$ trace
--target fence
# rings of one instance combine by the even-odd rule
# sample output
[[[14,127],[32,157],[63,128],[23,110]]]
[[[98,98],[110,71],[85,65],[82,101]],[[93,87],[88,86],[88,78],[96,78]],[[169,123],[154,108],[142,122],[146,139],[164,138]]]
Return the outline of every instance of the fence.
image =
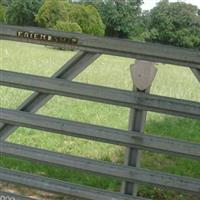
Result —
[[[145,198],[137,197],[137,184],[144,183],[189,193],[196,195],[200,195],[200,180],[195,178],[178,176],[140,168],[138,165],[139,161],[139,150],[144,150],[181,156],[192,159],[200,160],[200,144],[182,141],[174,139],[143,134],[146,115],[146,111],[150,111],[195,119],[200,120],[200,103],[191,101],[159,96],[149,94],[149,88],[155,76],[156,72],[152,62],[158,62],[178,65],[182,67],[190,67],[199,82],[200,80],[200,51],[188,50],[166,46],[115,39],[89,36],[83,34],[67,33],[37,28],[10,26],[1,24],[0,33],[0,38],[4,40],[8,40],[38,44],[62,48],[70,48],[79,50],[77,54],[67,62],[50,78],[1,70],[0,73],[0,85],[4,86],[36,91],[15,110],[0,108],[0,153],[2,154],[59,166],[72,168],[82,170],[101,175],[115,177],[123,182],[121,192],[112,192],[90,187],[73,184],[4,168],[0,168],[0,180],[51,192],[56,193],[94,200],[141,200]],[[72,156],[24,146],[6,142],[5,139],[20,126],[55,133],[109,143],[127,147],[126,159],[124,165],[117,164]],[[57,95],[105,103],[130,108],[130,130],[121,130],[65,120],[33,114],[40,108],[51,99],[53,95]],[[71,81],[102,54],[105,54],[133,58],[137,59],[136,65],[132,72],[133,77],[135,80],[135,91],[129,91],[105,87],[72,82]],[[21,199],[30,199],[25,197],[19,197],[13,194],[1,193],[1,194],[10,198]]]

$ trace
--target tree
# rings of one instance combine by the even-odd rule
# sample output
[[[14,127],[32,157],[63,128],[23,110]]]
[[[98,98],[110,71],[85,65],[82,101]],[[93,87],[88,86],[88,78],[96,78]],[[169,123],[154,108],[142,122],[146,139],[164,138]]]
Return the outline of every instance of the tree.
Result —
[[[200,47],[200,17],[198,14],[198,8],[195,6],[181,2],[171,3],[167,0],[162,0],[156,7],[151,10],[150,14],[149,31],[146,38],[147,41],[160,42],[160,43],[169,44],[182,47]]]
[[[40,26],[51,28],[59,27],[60,30],[62,25],[63,29],[64,30],[73,31],[74,27],[76,26],[76,31],[94,35],[104,35],[104,32],[105,28],[97,9],[90,5],[84,6],[86,5],[72,4],[67,2],[69,1],[55,0],[46,0],[40,9],[37,16],[36,15],[36,20]],[[70,27],[73,28],[72,30],[69,30]],[[59,24],[56,23],[59,21]],[[68,23],[69,25],[66,24]]]
[[[84,33],[95,35],[104,35],[105,31],[105,27],[103,23],[100,15],[96,9],[96,8],[91,5],[79,5],[77,4],[73,5],[73,3],[69,10],[68,11],[69,20],[73,22],[75,22],[79,24]]]
[[[8,8],[6,14],[6,19],[7,23],[13,24],[16,25],[35,25],[34,18],[35,20],[35,15],[36,15],[42,3],[42,0],[13,0],[8,6]]]
[[[55,30],[59,30],[69,32],[77,32],[81,33],[82,31],[81,27],[76,23],[72,23],[60,21],[57,21],[56,25],[54,27]]]
[[[9,6],[12,2],[12,0],[0,0],[0,3],[4,6]]]
[[[43,4],[39,10],[37,15],[36,16],[35,20],[40,26],[50,28],[54,27],[56,25],[57,21],[68,21],[68,18],[67,7],[69,7],[69,4],[63,1],[57,0],[46,0]]]
[[[138,19],[141,14],[141,6],[143,2],[143,0],[82,0],[83,3],[90,4],[94,5],[98,10],[102,18],[103,22],[106,26],[106,35],[119,37],[126,38],[137,33],[137,29],[136,27],[138,24]]]

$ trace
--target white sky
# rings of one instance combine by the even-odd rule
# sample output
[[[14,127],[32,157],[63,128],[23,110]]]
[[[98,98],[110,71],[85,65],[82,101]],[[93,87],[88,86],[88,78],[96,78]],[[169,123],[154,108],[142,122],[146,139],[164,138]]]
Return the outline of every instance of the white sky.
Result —
[[[153,8],[156,4],[156,3],[160,1],[161,0],[143,0],[144,2],[143,7],[142,5],[143,10],[149,10]],[[199,9],[200,7],[200,0],[170,0],[170,2],[175,2],[179,1],[188,3],[198,6]]]

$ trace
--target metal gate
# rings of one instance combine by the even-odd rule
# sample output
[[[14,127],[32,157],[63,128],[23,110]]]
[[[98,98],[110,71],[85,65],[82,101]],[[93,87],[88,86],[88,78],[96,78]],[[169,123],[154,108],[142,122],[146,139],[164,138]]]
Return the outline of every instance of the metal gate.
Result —
[[[139,150],[144,150],[175,155],[193,159],[200,160],[200,144],[176,140],[176,139],[167,138],[144,134],[144,127],[146,115],[146,111],[150,111],[200,120],[200,103],[191,101],[172,98],[154,95],[149,94],[149,90],[156,73],[153,62],[165,63],[178,65],[182,67],[190,67],[200,83],[200,52],[172,47],[124,40],[90,36],[82,34],[68,33],[38,28],[11,26],[0,24],[0,39],[31,43],[62,48],[68,48],[79,50],[77,54],[67,62],[50,78],[1,70],[0,73],[0,85],[5,86],[35,91],[32,95],[28,98],[15,110],[0,108],[0,153],[2,154],[59,166],[82,170],[101,175],[112,176],[122,181],[122,191],[117,193],[80,185],[73,184],[35,175],[3,168],[0,168],[0,180],[39,189],[40,190],[94,200],[141,200],[145,198],[137,197],[137,184],[144,183],[189,193],[196,195],[200,195],[200,180],[195,178],[178,176],[140,168],[138,165],[139,161]],[[124,165],[117,164],[57,153],[10,143],[4,140],[20,126],[30,128],[66,135],[113,144],[119,145],[127,147],[126,159]],[[126,107],[131,109],[129,130],[122,130],[93,125],[34,114],[39,109],[53,97],[53,95],[58,95]],[[129,91],[74,82],[71,81],[102,54],[105,54],[133,58],[137,59],[135,66],[132,70],[135,88],[133,91]],[[0,193],[5,196],[7,195],[16,199],[30,199],[25,197],[20,197],[15,194]]]

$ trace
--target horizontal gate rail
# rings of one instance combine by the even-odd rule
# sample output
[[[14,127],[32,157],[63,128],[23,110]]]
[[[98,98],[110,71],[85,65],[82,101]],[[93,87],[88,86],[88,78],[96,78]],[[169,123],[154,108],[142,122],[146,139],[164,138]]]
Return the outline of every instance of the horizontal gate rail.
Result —
[[[55,164],[60,166],[74,168],[100,174],[111,176],[125,180],[131,182],[135,181],[138,182],[147,183],[155,185],[162,187],[184,191],[188,191],[195,194],[200,194],[200,180],[188,177],[178,176],[170,174],[157,172],[155,171],[132,167],[122,165],[112,164],[108,162],[100,161],[89,159],[68,155],[64,155],[59,153],[51,152],[50,151],[33,148],[1,142],[0,145],[0,153],[13,156],[27,159],[34,160],[50,164]]]
[[[2,168],[0,168],[0,180],[14,183],[15,184],[19,184],[24,185],[28,187],[35,188],[40,190],[44,190],[50,192],[57,193],[65,195],[69,195],[77,197],[84,198],[92,200],[149,200],[142,198],[138,197],[134,197],[120,194],[121,193],[110,192],[103,190],[85,186],[81,186],[74,184],[69,183],[48,178],[35,175],[27,174],[27,173],[10,170]]]
[[[79,52],[74,56],[61,67],[51,78],[58,78],[68,80],[72,80],[79,74],[89,65],[99,57],[101,55],[89,52]],[[52,95],[41,93],[34,92],[31,96],[26,99],[16,110],[20,110],[28,112],[35,112],[39,109],[54,96]],[[3,140],[7,138],[11,133],[15,131],[17,127],[11,126],[12,125],[2,124],[0,122],[0,140]]]
[[[68,81],[43,77],[41,77],[13,72],[11,72],[0,70],[0,76],[2,77],[0,81],[0,85],[30,90],[33,90],[39,92],[58,95],[77,98],[86,100],[90,100],[117,105],[129,107],[133,107],[140,109],[162,113],[170,114],[198,119],[200,119],[200,103],[172,98],[153,95],[143,94],[129,91],[110,88],[100,86],[96,86],[80,83],[76,83]]]
[[[56,133],[93,140],[114,144],[130,147],[138,148],[146,150],[154,151],[172,154],[179,155],[200,160],[200,145],[198,144],[181,141],[175,139],[171,139],[167,138],[140,134],[138,132],[128,131],[111,128],[104,127],[95,125],[91,125],[83,123],[49,117],[24,112],[20,111],[15,111],[7,109],[1,108],[0,111],[0,121],[6,123],[15,125],[19,125],[24,127],[53,132]]]
[[[0,191],[0,199],[3,200],[37,200],[32,198],[21,196],[22,195],[18,195],[8,192],[4,192]]]
[[[39,35],[43,35],[48,36],[66,38],[75,38],[77,42],[73,47],[80,50],[113,55],[128,57],[144,60],[178,65],[182,66],[186,66],[198,69],[200,69],[200,55],[199,51],[191,50],[163,45],[152,44],[148,43],[140,42],[136,42],[128,40],[122,40],[110,38],[100,37],[91,36],[82,34],[74,33],[68,33],[59,31],[43,29],[43,28],[11,26],[0,24],[0,39],[3,39],[17,41],[33,43],[42,45],[46,45],[59,47],[63,48],[68,47],[72,48],[72,45],[65,43],[54,42],[46,40],[31,39],[30,37],[17,37],[17,33],[21,32],[29,34],[32,33]]]

